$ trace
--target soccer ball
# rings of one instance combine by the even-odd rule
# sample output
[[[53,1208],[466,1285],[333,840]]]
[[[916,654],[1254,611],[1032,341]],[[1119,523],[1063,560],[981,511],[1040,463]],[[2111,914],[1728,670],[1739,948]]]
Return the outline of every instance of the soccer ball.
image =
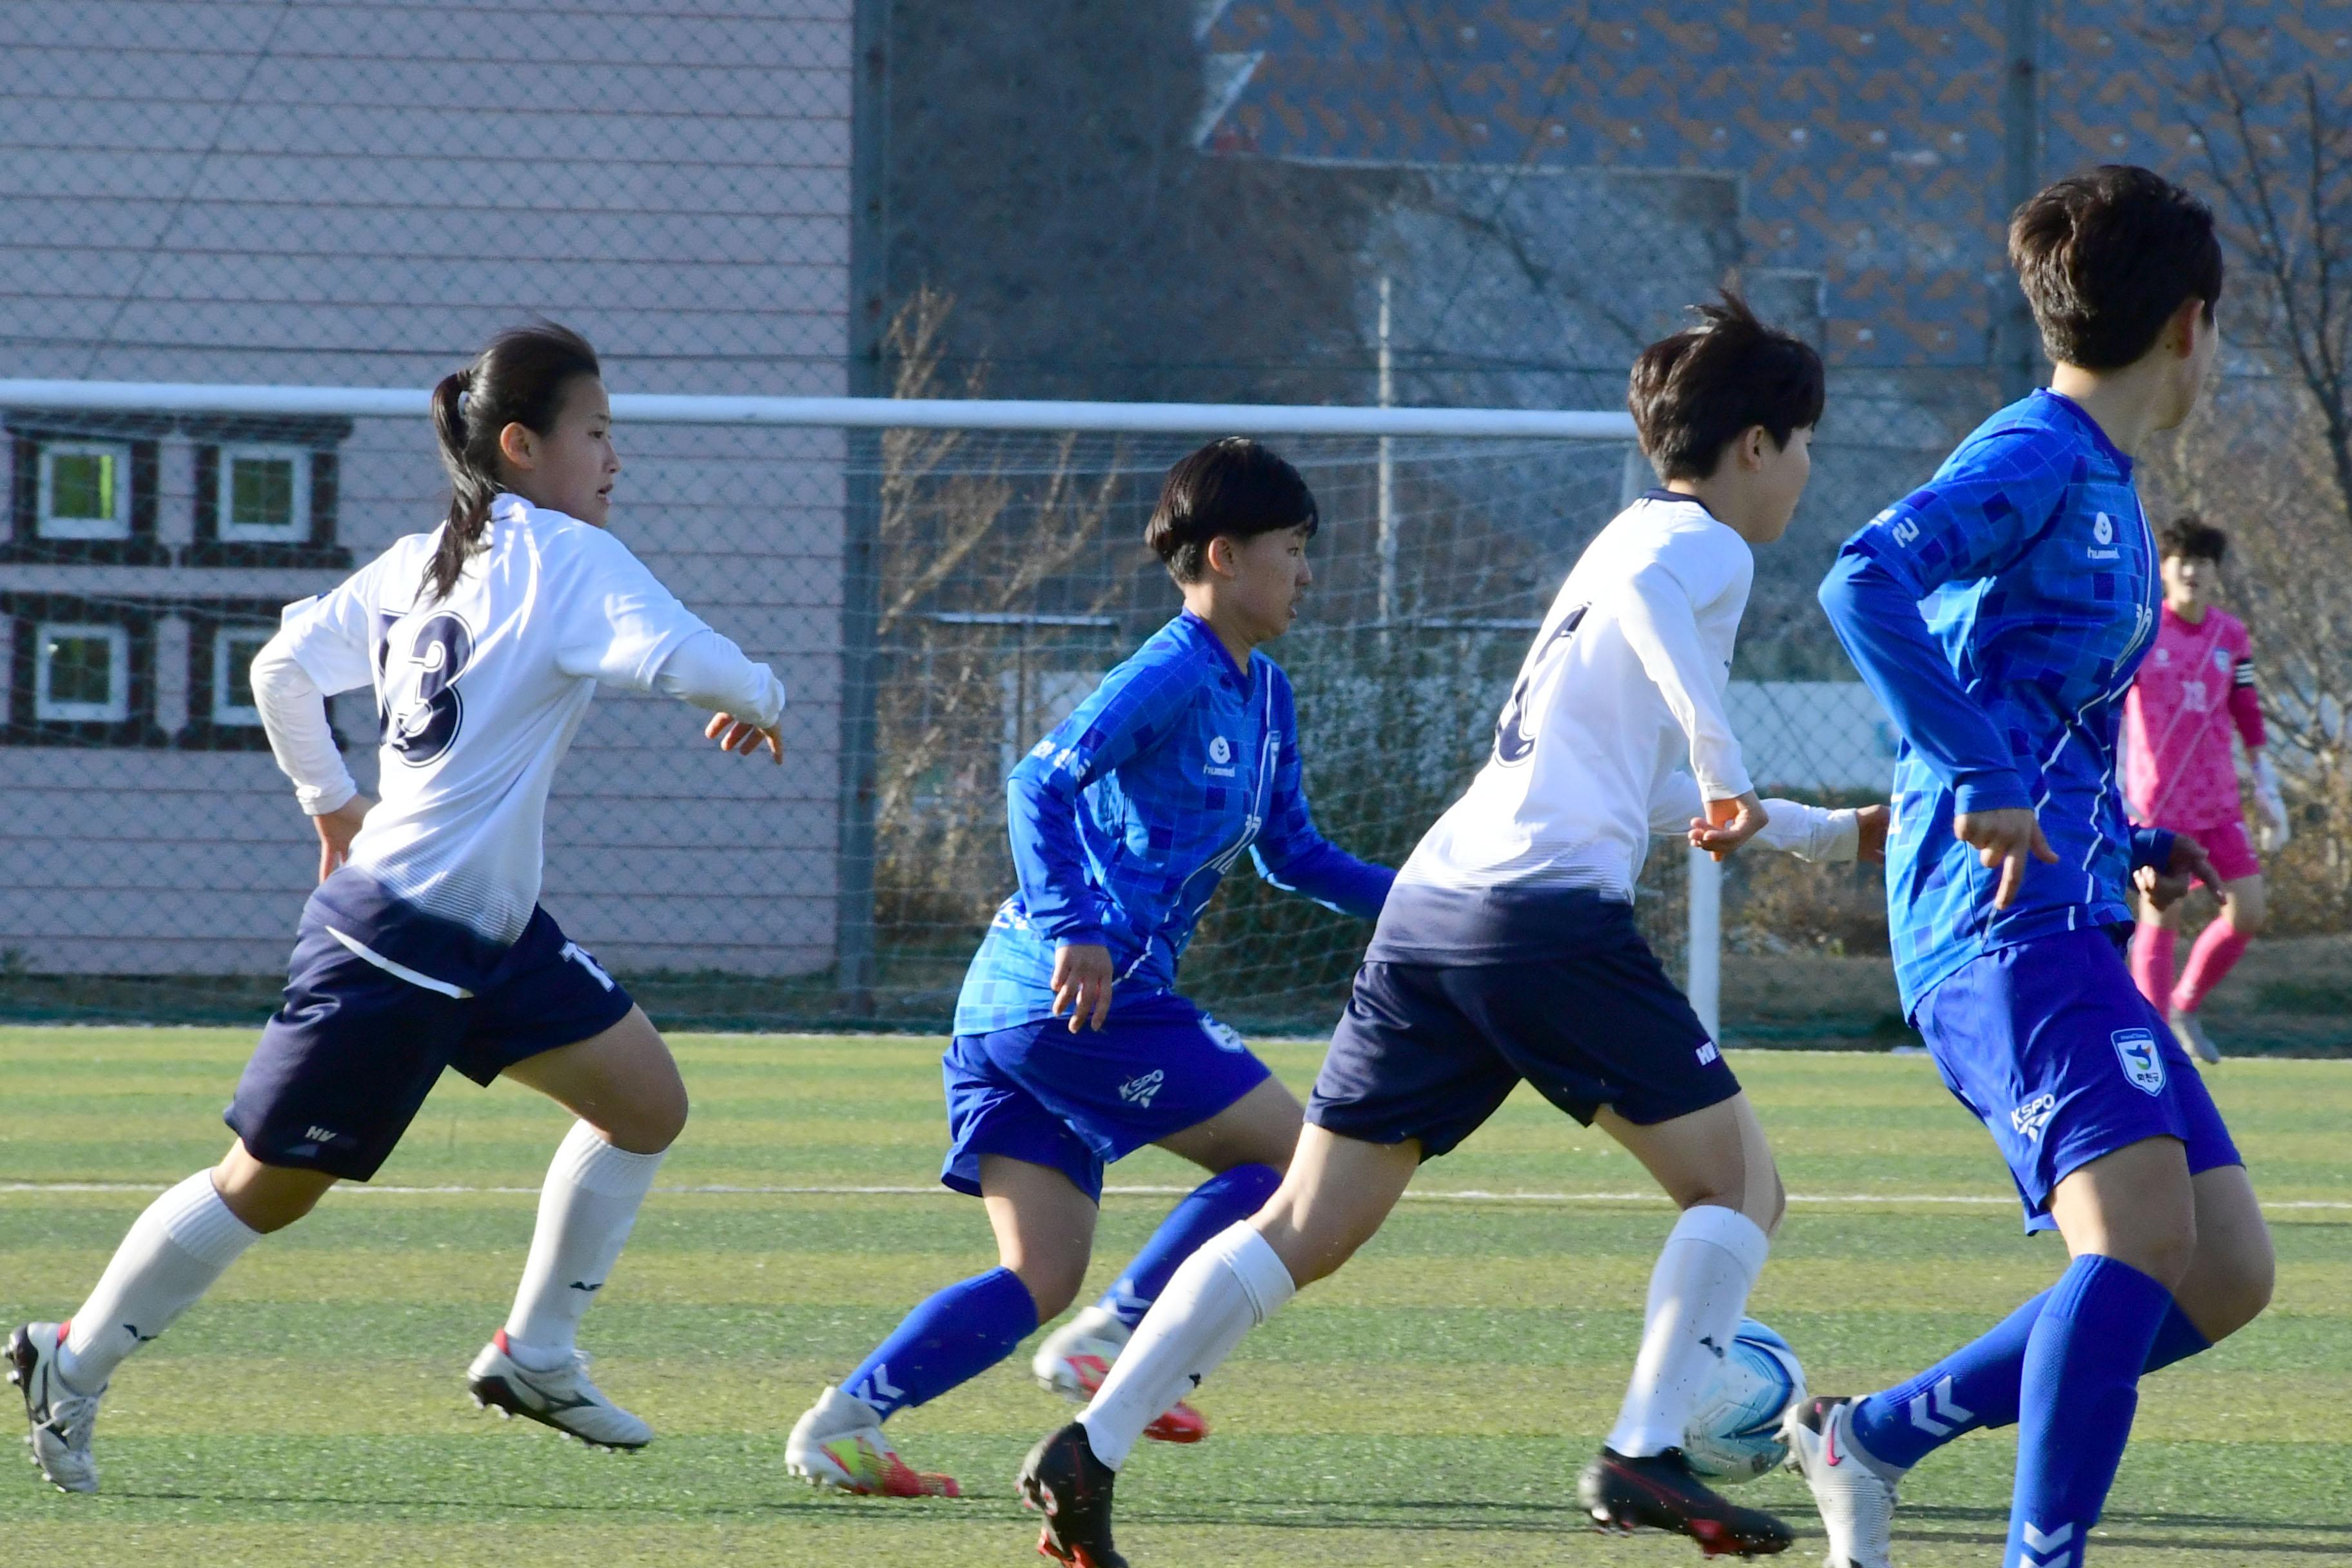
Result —
[[[1696,1405],[1685,1430],[1683,1450],[1694,1473],[1726,1485],[1748,1480],[1783,1463],[1789,1451],[1780,1431],[1784,1413],[1806,1397],[1805,1375],[1792,1349],[1780,1334],[1756,1320],[1745,1319]]]

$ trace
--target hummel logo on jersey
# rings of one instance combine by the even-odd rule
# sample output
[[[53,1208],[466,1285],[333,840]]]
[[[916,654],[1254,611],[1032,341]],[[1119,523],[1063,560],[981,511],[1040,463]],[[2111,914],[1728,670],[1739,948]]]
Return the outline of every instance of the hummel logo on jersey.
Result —
[[[2115,532],[2111,518],[2103,510],[2095,515],[2094,526],[2094,535],[2098,543],[2105,545],[2113,542]]]
[[[2136,1088],[2151,1096],[2162,1094],[2166,1083],[2165,1068],[2152,1031],[2143,1028],[2116,1031],[2111,1037],[2126,1078]]]
[[[2016,1131],[2032,1142],[2037,1142],[2042,1131],[2054,1112],[2056,1102],[2055,1094],[2046,1093],[2014,1109],[2010,1117]]]
[[[1716,1044],[1710,1040],[1702,1044],[1696,1050],[1696,1062],[1702,1067],[1717,1063],[1721,1058]]]
[[[1119,1086],[1118,1092],[1122,1100],[1139,1107],[1149,1108],[1157,1093],[1166,1081],[1163,1069],[1154,1069]]]
[[[1915,1396],[1908,1404],[1909,1417],[1914,1425],[1932,1436],[1942,1438],[1950,1436],[1963,1425],[1974,1419],[1974,1413],[1959,1405],[1952,1396],[1954,1378],[1947,1374],[1930,1391]]]
[[[1230,742],[1221,735],[1211,738],[1208,749],[1210,759],[1214,763],[1221,764],[1230,763],[1233,757],[1233,749]]]

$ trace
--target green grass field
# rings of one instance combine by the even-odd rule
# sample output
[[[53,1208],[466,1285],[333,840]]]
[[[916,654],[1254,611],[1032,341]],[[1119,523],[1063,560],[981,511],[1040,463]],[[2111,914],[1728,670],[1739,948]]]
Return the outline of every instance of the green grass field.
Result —
[[[892,1426],[910,1460],[961,1478],[963,1501],[885,1502],[814,1495],[782,1473],[783,1433],[827,1376],[842,1373],[922,1293],[992,1262],[979,1206],[931,1185],[941,1136],[935,1042],[738,1036],[676,1040],[698,1107],[584,1338],[606,1388],[655,1423],[663,1437],[639,1456],[597,1454],[472,1409],[461,1372],[505,1311],[562,1114],[527,1092],[446,1079],[373,1190],[338,1192],[308,1222],[251,1250],[207,1300],[118,1376],[98,1431],[104,1494],[61,1497],[23,1465],[0,1471],[0,1558],[70,1564],[268,1563],[1010,1565],[1036,1559],[1008,1481],[1024,1447],[1067,1411],[1025,1380],[1025,1355]],[[1572,1477],[1612,1417],[1637,1334],[1644,1278],[1671,1216],[1624,1154],[1524,1094],[1423,1184],[1361,1258],[1253,1337],[1199,1400],[1218,1429],[1202,1447],[1142,1451],[1122,1479],[1121,1543],[1140,1568],[1215,1564],[1695,1563],[1686,1542],[1589,1534],[1571,1503]],[[2213,1080],[2273,1210],[2283,1268],[2274,1310],[2234,1342],[2148,1383],[2095,1562],[2117,1566],[2352,1561],[2352,1488],[2343,1420],[2352,1384],[2352,1062],[2226,1063]],[[1819,1390],[1885,1382],[1988,1325],[2061,1267],[2056,1243],[2023,1239],[1990,1147],[1916,1058],[1747,1053],[1738,1058],[1797,1198],[1753,1309],[1793,1341]],[[217,1158],[227,1139],[216,1118],[251,1040],[243,1031],[25,1029],[0,1033],[0,1306],[7,1322],[70,1311],[151,1192]],[[1998,1563],[2013,1451],[2007,1434],[1978,1434],[1923,1466],[1908,1485],[1897,1550],[1906,1568]],[[1108,1199],[1095,1278],[1106,1283],[1170,1199],[1116,1192]],[[1800,1525],[1795,1563],[1819,1562],[1819,1531],[1800,1485],[1777,1475],[1745,1490]],[[1187,1176],[1155,1151],[1118,1168],[1116,1183],[1164,1188]],[[1269,1058],[1303,1090],[1320,1047],[1276,1045]]]

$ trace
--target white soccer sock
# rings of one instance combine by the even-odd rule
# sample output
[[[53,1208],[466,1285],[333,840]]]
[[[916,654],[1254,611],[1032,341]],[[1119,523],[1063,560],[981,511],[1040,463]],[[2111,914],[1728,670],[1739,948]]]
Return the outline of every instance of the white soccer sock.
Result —
[[[1147,1425],[1173,1406],[1228,1356],[1249,1329],[1262,1323],[1297,1293],[1295,1283],[1279,1257],[1254,1226],[1243,1220],[1203,1244],[1179,1268],[1128,1343],[1089,1405],[1079,1416],[1096,1457],[1114,1471],[1119,1468]]]
[[[193,1174],[158,1197],[133,1223],[90,1295],[72,1317],[59,1368],[68,1385],[88,1392],[102,1388],[118,1364],[142,1343],[160,1335],[211,1287],[222,1273],[260,1235],[241,1222],[219,1196],[208,1170]]]
[[[531,1370],[551,1370],[572,1354],[577,1326],[619,1256],[664,1156],[618,1150],[585,1121],[577,1121],[558,1148],[543,1186],[531,1247],[505,1329],[510,1355]]]
[[[1753,1285],[1766,1260],[1769,1243],[1763,1229],[1733,1208],[1699,1205],[1684,1212],[1659,1255],[1650,1283],[1644,1335],[1619,1418],[1607,1441],[1608,1447],[1627,1457],[1648,1456],[1682,1445],[1689,1415],[1735,1333]]]

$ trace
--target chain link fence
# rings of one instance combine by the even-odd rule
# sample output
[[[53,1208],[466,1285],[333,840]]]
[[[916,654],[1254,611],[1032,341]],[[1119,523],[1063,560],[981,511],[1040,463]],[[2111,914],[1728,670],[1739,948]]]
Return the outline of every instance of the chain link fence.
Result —
[[[1245,5],[1041,18],[1033,51],[1081,26],[1162,31],[1215,78],[1260,46],[1273,52],[1204,102],[1182,71],[1133,74],[1160,125],[1139,142],[1035,132],[1022,154],[1070,156],[1068,192],[958,142],[951,110],[983,81],[930,6],[899,5],[902,92],[887,123],[859,118],[872,9],[839,0],[720,15],[654,4],[566,7],[562,50],[517,37],[492,10],[377,0],[323,5],[26,0],[1,16],[0,342],[10,377],[387,387],[428,384],[498,327],[541,312],[589,333],[616,393],[826,395],[1150,396],[1531,407],[1615,407],[1632,353],[1735,270],[1763,313],[1824,345],[1832,367],[1812,487],[1788,539],[1760,552],[1731,701],[1757,778],[1773,792],[1849,805],[1884,795],[1894,742],[1811,598],[1840,539],[1923,478],[2016,378],[1990,368],[1998,245],[1970,226],[2000,128],[1990,103],[1908,109],[1784,127],[1732,112],[1680,169],[1412,153],[1359,157],[1350,119],[1286,110],[1358,81],[1284,64],[1287,22]],[[1005,768],[1176,606],[1139,534],[1160,474],[1191,437],[626,424],[617,530],[687,601],[789,681],[785,769],[709,755],[690,716],[641,698],[601,697],[560,780],[549,819],[547,904],[670,1026],[940,1027],[987,914],[1013,886],[1003,831]],[[442,486],[421,417],[69,411],[26,396],[2,408],[9,497],[0,575],[0,1016],[250,1022],[268,1008],[316,852],[263,745],[241,671],[279,609],[438,516]],[[1359,854],[1396,861],[1476,767],[1533,625],[1581,544],[1648,476],[1622,444],[1322,437],[1277,440],[1322,501],[1316,587],[1296,631],[1271,648],[1298,689],[1310,798],[1326,834]],[[2252,621],[2298,838],[2273,866],[2273,924],[2209,1012],[2225,1048],[2349,1049],[2352,774],[2341,749],[2352,627],[2325,430],[2266,342],[2267,320],[2244,321],[2211,416],[2141,465],[2153,515],[2193,505],[2239,534],[2224,599]],[[1742,854],[1725,873],[1721,1011],[1734,1041],[1878,1046],[1903,1041],[1874,874]],[[1227,879],[1186,962],[1186,985],[1250,1028],[1327,1029],[1367,931],[1272,890],[1243,868]],[[1672,967],[1684,963],[1684,859],[1664,843],[1646,868],[1642,918]],[[353,768],[369,783],[377,716],[363,695],[334,708]],[[1930,17],[1870,46],[1987,52]],[[1583,148],[1598,99],[1570,120],[1525,115],[1525,135]],[[1110,111],[1076,89],[1025,106],[1055,127]],[[1479,49],[1550,47],[1479,19]],[[1807,259],[1819,235],[1852,238],[1826,272]],[[1621,46],[1579,23],[1586,70]],[[1447,109],[1445,136],[1487,133]]]

